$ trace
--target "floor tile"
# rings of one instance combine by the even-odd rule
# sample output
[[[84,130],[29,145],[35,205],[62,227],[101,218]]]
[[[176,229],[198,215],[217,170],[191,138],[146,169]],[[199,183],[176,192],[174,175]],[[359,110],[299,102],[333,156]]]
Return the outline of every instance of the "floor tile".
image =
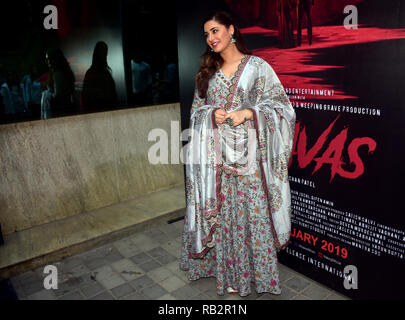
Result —
[[[181,279],[173,275],[165,280],[164,280],[158,283],[169,292],[172,292],[184,286],[185,284]]]
[[[182,300],[188,300],[192,297],[193,297],[197,295],[201,293],[196,290],[189,285],[186,285],[170,293],[177,299]]]
[[[169,294],[166,294],[164,295],[157,299],[160,300],[176,300],[176,298]]]
[[[110,264],[109,263],[107,260],[102,257],[92,257],[94,258],[84,260],[84,263],[86,267],[90,270],[94,270],[106,265]]]
[[[160,233],[160,235],[158,236],[153,238],[154,240],[155,241],[161,245],[162,244],[168,243],[171,239],[172,238],[168,237],[165,233]]]
[[[104,291],[105,291],[105,289],[100,283],[96,282],[80,287],[81,292],[85,295],[86,298],[91,298],[99,294]]]
[[[84,260],[91,260],[95,258],[103,258],[106,254],[108,250],[111,246],[110,244],[106,244],[102,246],[100,246],[95,248],[78,255],[77,254],[77,258]]]
[[[54,292],[51,291],[53,290],[49,290],[43,289],[43,290],[28,296],[27,299],[30,300],[56,300],[57,298],[57,297]]]
[[[171,254],[176,257],[179,258],[181,254],[181,244],[176,242],[173,240],[170,241],[161,245],[162,249],[163,248]]]
[[[162,256],[168,255],[169,253],[161,247],[157,247],[145,253],[147,254],[153,258],[156,258]]]
[[[298,294],[298,295],[292,298],[292,300],[311,300],[310,298],[304,295],[300,294]]]
[[[137,292],[135,292],[120,298],[120,300],[146,300],[149,298],[147,298],[141,294]]]
[[[279,278],[280,282],[284,282],[289,280],[295,276],[295,273],[294,273],[289,270],[285,268],[281,269],[279,269]]]
[[[14,282],[15,281],[21,284],[22,285],[38,281],[39,277],[38,274],[33,271],[29,271],[12,278]]]
[[[109,248],[104,258],[106,260],[110,263],[114,263],[115,262],[123,259],[125,257],[114,247],[110,247],[112,248]]]
[[[58,284],[58,289],[56,290],[54,290],[54,294],[58,297],[63,296],[67,294],[71,293],[77,290],[80,284],[81,284],[80,277],[78,278],[73,278],[69,279],[66,281]]]
[[[191,298],[190,300],[212,300],[212,298],[210,298],[206,295],[202,293],[199,294]]]
[[[112,294],[106,291],[103,292],[92,298],[89,300],[115,300],[115,298],[111,295]]]
[[[165,265],[169,263],[174,262],[178,260],[177,257],[174,256],[170,254],[167,255],[158,257],[154,260],[157,260],[161,265]]]
[[[107,289],[112,289],[116,287],[125,283],[125,280],[109,266],[105,266],[94,271],[98,274],[96,276],[96,280],[100,283]]]
[[[114,247],[125,257],[128,258],[133,256],[141,252],[141,251],[129,238],[125,238],[125,239],[120,240],[113,243]]]
[[[69,270],[67,270],[63,268],[61,272],[60,271],[58,275],[61,282],[66,281],[71,278],[76,278],[88,273],[91,271],[86,265],[82,264],[81,265],[77,265],[74,267],[69,268]]]
[[[167,269],[174,273],[177,272],[184,272],[180,270],[179,265],[179,261],[177,260],[175,261],[174,261],[163,266]]]
[[[340,295],[338,295],[333,293],[331,294],[325,298],[327,299],[325,300],[349,300],[349,299]]]
[[[298,276],[294,276],[294,277],[290,279],[285,282],[285,285],[294,290],[298,292],[300,292],[307,288],[310,284],[307,280]]]
[[[111,292],[116,298],[120,298],[129,294],[135,291],[135,290],[130,284],[126,283],[122,285],[112,289]]]
[[[151,271],[155,269],[160,268],[161,266],[158,262],[154,260],[151,260],[139,265],[140,268],[145,272]]]
[[[196,289],[201,292],[203,292],[216,288],[216,279],[212,277],[208,277],[210,278],[202,278],[197,280],[191,281],[190,286]]]
[[[238,294],[227,294],[227,297],[226,295],[225,300],[238,300],[238,301],[247,299],[247,297],[242,297]]]
[[[187,273],[183,271],[179,270],[178,270],[174,272],[174,274],[184,281],[187,284],[191,284],[192,281],[188,279]]]
[[[159,267],[159,268],[154,269],[146,273],[148,276],[156,282],[160,282],[170,277],[171,277],[175,276],[167,269],[163,267]]]
[[[327,289],[323,287],[319,286],[315,284],[312,284],[301,293],[304,295],[310,297],[314,300],[321,300],[327,297],[330,293],[331,292]]]
[[[166,224],[158,226],[158,229],[164,233],[170,238],[177,234],[178,227],[173,223],[171,224]]]
[[[151,286],[156,283],[151,279],[151,278],[146,275],[145,275],[130,282],[129,283],[132,287],[139,291],[140,291],[145,288]]]
[[[266,293],[262,295],[258,298],[256,299],[259,300],[274,300],[274,295],[273,295],[269,293]]]
[[[22,284],[22,288],[24,291],[26,296],[29,296],[42,290],[46,288],[44,288],[43,280],[38,278],[38,280],[37,281],[27,282]]]
[[[135,237],[131,238],[131,239],[139,249],[145,252],[153,249],[160,246],[160,244],[152,239],[152,238],[140,233],[141,234],[137,234]]]
[[[166,290],[158,284],[153,285],[153,286],[145,288],[141,291],[142,294],[148,298],[151,299],[155,300],[168,293],[167,290]]]
[[[111,265],[114,270],[122,277],[127,281],[131,281],[143,275],[144,271],[130,260],[128,259],[123,259],[116,262]]]
[[[287,287],[283,286],[282,285],[281,291],[282,291],[280,295],[274,295],[276,294],[271,295],[273,296],[274,300],[290,300],[298,294],[297,292]]]
[[[106,279],[102,279],[98,280],[106,289],[112,289],[125,283],[125,280],[119,276],[117,275],[113,276],[110,276],[112,277]]]
[[[58,298],[60,300],[85,300],[85,297],[77,290],[70,293],[64,295]]]
[[[144,253],[140,253],[133,256],[130,259],[130,260],[139,265],[151,260],[153,259],[148,255]]]
[[[83,260],[76,256],[72,256],[64,259],[60,261],[60,265],[63,271],[68,272],[69,272],[73,269],[78,266],[83,265]]]

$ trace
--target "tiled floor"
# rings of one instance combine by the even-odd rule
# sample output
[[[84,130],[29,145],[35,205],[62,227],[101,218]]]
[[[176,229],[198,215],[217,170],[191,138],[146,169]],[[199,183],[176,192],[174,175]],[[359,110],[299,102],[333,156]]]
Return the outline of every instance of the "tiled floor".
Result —
[[[37,300],[134,300],[224,300],[242,299],[257,300],[336,300],[349,299],[303,276],[280,264],[280,278],[282,290],[282,294],[278,296],[269,294],[253,294],[243,298],[236,294],[220,296],[216,295],[215,278],[207,278],[189,282],[184,271],[179,270],[179,261],[183,220],[172,224],[156,225],[148,229],[121,240],[99,247],[87,252],[53,263],[57,267],[59,284],[56,290],[44,290],[43,280],[46,275],[42,267],[10,279],[20,299]]]

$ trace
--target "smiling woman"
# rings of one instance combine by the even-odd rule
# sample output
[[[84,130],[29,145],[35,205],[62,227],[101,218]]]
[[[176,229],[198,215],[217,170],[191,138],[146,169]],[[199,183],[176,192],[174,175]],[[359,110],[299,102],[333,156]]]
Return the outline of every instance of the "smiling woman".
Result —
[[[186,176],[187,213],[185,219],[180,269],[188,271],[189,280],[196,280],[205,277],[217,277],[217,294],[237,293],[241,296],[247,296],[254,290],[259,293],[268,292],[275,294],[281,293],[277,263],[277,251],[287,247],[290,236],[290,194],[287,167],[291,154],[295,123],[295,113],[278,78],[269,64],[261,58],[251,55],[245,46],[240,31],[230,16],[224,12],[217,12],[204,20],[204,31],[207,46],[196,79],[196,86],[190,121],[191,136],[187,155]]]
[[[204,34],[206,38],[207,46],[205,53],[201,56],[202,62],[196,78],[198,89],[201,95],[205,95],[208,88],[208,84],[209,80],[218,69],[218,67],[222,67],[226,74],[232,75],[243,57],[251,53],[246,47],[241,33],[238,27],[235,26],[231,17],[225,13],[221,12],[210,16],[204,20],[207,22],[204,25]],[[230,60],[225,62],[220,52],[231,58]]]

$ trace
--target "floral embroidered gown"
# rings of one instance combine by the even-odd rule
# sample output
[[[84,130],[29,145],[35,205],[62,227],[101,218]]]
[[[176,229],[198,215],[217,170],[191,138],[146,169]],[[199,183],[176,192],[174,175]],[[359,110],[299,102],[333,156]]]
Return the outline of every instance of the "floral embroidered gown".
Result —
[[[219,68],[210,80],[206,98],[201,100],[196,89],[192,107],[190,124],[191,134],[189,146],[186,156],[186,182],[187,208],[184,227],[180,268],[187,271],[189,280],[196,280],[203,277],[215,277],[217,281],[217,293],[222,296],[228,287],[238,291],[241,296],[247,296],[254,290],[259,293],[268,292],[275,294],[280,294],[277,251],[282,250],[288,243],[290,235],[290,192],[288,180],[288,164],[291,153],[295,122],[295,113],[273,69],[262,58],[247,55],[242,60],[236,73],[228,79]],[[214,113],[218,107],[230,112],[248,108],[253,111],[254,119],[234,128],[226,124],[217,125],[214,120]],[[247,157],[245,162],[237,162],[234,154]]]

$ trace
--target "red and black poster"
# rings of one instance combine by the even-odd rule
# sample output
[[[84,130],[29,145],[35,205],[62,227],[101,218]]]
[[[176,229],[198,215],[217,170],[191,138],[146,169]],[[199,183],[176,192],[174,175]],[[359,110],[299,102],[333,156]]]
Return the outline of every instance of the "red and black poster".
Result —
[[[198,32],[203,27],[197,24],[209,12],[216,9],[225,9],[236,17],[249,49],[269,63],[278,75],[295,109],[297,117],[293,150],[289,168],[292,203],[292,228],[290,245],[278,255],[280,262],[309,277],[347,296],[357,299],[395,299],[404,298],[405,275],[405,215],[402,183],[405,153],[403,149],[405,110],[404,96],[405,86],[405,3],[399,0],[226,0],[219,4],[202,6],[192,29],[179,29],[179,55],[181,80],[181,96],[183,120],[189,115],[185,109],[192,95],[192,74],[198,66],[182,64],[182,53],[190,60],[190,54],[195,54],[196,61],[205,48],[204,38],[200,47],[190,51],[190,46],[199,41]],[[188,6],[182,4],[179,9],[179,25],[190,26],[193,18],[181,19]],[[194,39],[190,32],[196,32]]]

